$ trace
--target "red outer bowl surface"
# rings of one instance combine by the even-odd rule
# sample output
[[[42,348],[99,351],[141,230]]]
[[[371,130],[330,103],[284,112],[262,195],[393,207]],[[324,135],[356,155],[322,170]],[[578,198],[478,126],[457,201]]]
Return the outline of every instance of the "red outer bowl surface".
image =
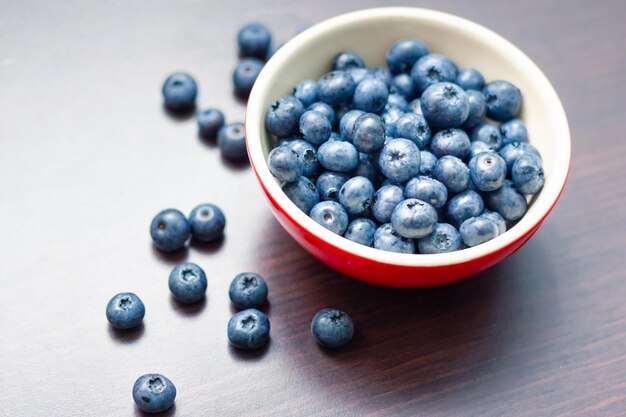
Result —
[[[512,44],[490,30],[462,18],[430,10],[411,8],[381,8],[365,10],[335,17],[306,30],[283,46],[266,65],[256,82],[248,102],[245,127],[249,157],[256,176],[269,202],[273,214],[284,228],[304,249],[329,266],[347,275],[376,284],[400,287],[421,287],[445,284],[473,275],[495,264],[516,251],[531,237],[557,202],[567,179],[571,156],[571,144],[568,125],[562,106],[551,84],[532,61]],[[482,71],[487,80],[508,79],[522,90],[524,101],[521,117],[528,127],[530,140],[542,153],[546,178],[544,188],[533,200],[526,215],[512,228],[497,238],[478,246],[447,254],[426,255],[389,253],[354,243],[323,228],[298,209],[285,195],[269,171],[266,161],[271,145],[263,124],[266,108],[276,99],[291,92],[294,85],[306,78],[316,79],[327,71],[328,62],[337,52],[349,49],[361,54],[369,66],[384,64],[384,53],[394,40],[408,37],[422,39],[433,51],[451,56],[460,66],[474,66]]]

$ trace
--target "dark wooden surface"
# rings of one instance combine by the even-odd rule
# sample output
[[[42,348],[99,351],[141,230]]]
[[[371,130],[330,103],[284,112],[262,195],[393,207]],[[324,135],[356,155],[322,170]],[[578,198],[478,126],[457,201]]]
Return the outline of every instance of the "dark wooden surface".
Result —
[[[131,383],[144,372],[163,372],[175,382],[179,393],[172,416],[626,416],[626,275],[624,271],[626,222],[625,139],[626,102],[625,5],[624,1],[396,2],[435,8],[468,17],[506,36],[534,59],[552,81],[565,106],[572,131],[574,156],[570,179],[560,202],[531,242],[509,259],[466,282],[425,290],[399,290],[370,286],[331,271],[300,249],[271,216],[249,168],[232,166],[222,160],[217,149],[198,138],[193,120],[173,120],[161,109],[160,86],[167,73],[181,68],[195,74],[200,84],[200,105],[222,107],[231,122],[242,120],[245,106],[231,96],[230,73],[236,61],[234,35],[241,24],[254,19],[269,23],[279,40],[285,40],[300,27],[352,9],[383,4],[375,1],[235,1],[214,3],[195,1],[0,1],[0,415],[8,417],[63,416],[139,416],[131,399]],[[176,257],[163,257],[152,249],[147,228],[157,210],[172,206],[187,211],[201,201],[220,204],[228,217],[227,237],[221,244],[192,248]],[[271,344],[258,354],[241,354],[228,346],[225,328],[232,311],[226,294],[231,277],[243,270],[259,271],[270,285]],[[309,320],[318,309],[336,305],[351,313],[358,329],[349,348],[334,353],[318,348],[309,335]],[[182,307],[171,300],[165,279],[173,264],[185,259],[199,263],[209,273],[208,299],[196,307]],[[104,317],[105,304],[114,293],[127,290],[141,295],[147,307],[145,326],[124,334],[110,329]]]

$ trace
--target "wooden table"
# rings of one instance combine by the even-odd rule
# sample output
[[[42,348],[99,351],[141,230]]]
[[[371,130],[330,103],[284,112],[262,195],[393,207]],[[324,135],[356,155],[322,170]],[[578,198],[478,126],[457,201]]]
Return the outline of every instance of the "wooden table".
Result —
[[[198,139],[193,119],[171,119],[161,108],[160,86],[167,73],[181,68],[195,74],[200,84],[199,105],[221,107],[231,121],[242,121],[245,106],[232,97],[230,75],[236,62],[235,35],[241,24],[254,19],[269,23],[279,40],[287,40],[298,28],[348,10],[378,5],[375,1],[158,2],[150,1],[67,2],[0,0],[0,360],[0,415],[8,417],[65,416],[140,416],[131,399],[131,384],[144,372],[162,372],[174,381],[179,391],[173,416],[626,416],[626,199],[625,162],[626,54],[624,46],[625,1],[481,2],[423,1],[420,5],[458,14],[484,24],[517,44],[545,71],[563,100],[572,130],[574,157],[570,179],[559,204],[533,239],[515,255],[486,272],[458,284],[424,290],[398,290],[367,285],[329,270],[296,245],[272,217],[249,168],[234,166],[221,159],[217,148]],[[226,292],[232,276],[247,269],[266,276],[270,289],[271,344],[261,352],[245,355],[229,347],[225,325],[233,312]],[[192,248],[176,256],[164,256],[152,249],[147,225],[158,210],[172,206],[187,212],[200,202],[215,202],[228,216],[227,236],[220,244]],[[350,311],[358,327],[350,347],[334,353],[317,347],[308,332],[313,313],[330,305]],[[198,262],[209,276],[208,299],[195,307],[184,307],[171,300],[166,279],[173,264],[185,260]],[[145,326],[124,334],[110,329],[103,314],[108,299],[119,290],[139,293],[147,307]]]

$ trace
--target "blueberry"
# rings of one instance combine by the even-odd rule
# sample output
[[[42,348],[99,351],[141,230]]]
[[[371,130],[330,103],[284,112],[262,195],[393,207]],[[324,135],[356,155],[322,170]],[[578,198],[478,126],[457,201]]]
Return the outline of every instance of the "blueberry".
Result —
[[[389,93],[388,89],[384,82],[374,78],[366,78],[357,85],[354,91],[352,104],[354,108],[368,112],[379,113],[383,110],[386,104]]]
[[[297,181],[286,183],[282,186],[282,190],[293,203],[302,211],[308,215],[313,207],[320,201],[320,197],[316,187],[307,177],[300,177]]]
[[[337,70],[339,71],[332,71],[322,76],[318,82],[318,93],[321,101],[325,102],[333,106],[348,102],[352,97],[356,87],[356,83],[351,75],[347,72]]]
[[[336,121],[336,114],[334,109],[328,104],[323,102],[317,101],[309,106],[306,110],[311,110],[319,112],[323,114],[329,121],[333,126]]]
[[[458,228],[467,218],[479,216],[484,211],[484,203],[482,197],[476,192],[472,190],[467,190],[456,195],[449,200],[446,211],[448,217]]]
[[[421,200],[413,198],[409,198],[398,204],[394,210],[391,217],[391,223],[394,230],[401,236],[407,238],[421,238],[430,234],[433,230],[438,218],[436,210],[429,204]]]
[[[381,81],[388,87],[390,87],[393,77],[391,73],[388,68],[384,67],[371,67],[367,69],[367,76],[364,78],[371,78],[376,79]]]
[[[438,157],[449,155],[455,156],[460,159],[464,159],[470,153],[470,140],[466,133],[462,130],[457,128],[452,128],[443,130],[436,133],[431,140],[430,149],[433,154]]]
[[[265,59],[268,54],[271,44],[272,37],[270,32],[266,26],[260,23],[249,23],[241,28],[238,33],[237,38],[239,50],[239,55],[243,57],[253,57],[261,59]]]
[[[139,377],[134,383],[132,392],[133,398],[139,409],[147,413],[160,413],[170,408],[174,403],[177,392],[175,387],[171,380],[160,374],[146,374]]]
[[[268,157],[268,164],[270,172],[272,173],[274,177],[283,182],[291,182],[296,180],[303,175],[304,163],[299,154],[290,147],[283,145],[275,148],[271,151]]]
[[[385,140],[385,132],[382,119],[378,115],[371,113],[366,113],[359,116],[354,123],[352,136],[353,144],[359,152],[371,153],[382,148]]]
[[[354,68],[365,68],[365,63],[361,57],[357,54],[353,52],[349,51],[343,51],[338,54],[333,58],[331,66],[331,70],[340,70],[345,71]]]
[[[339,197],[339,192],[344,183],[350,178],[346,175],[330,171],[326,171],[319,176],[316,182],[317,190],[318,188],[321,200],[325,201],[327,200],[338,201]]]
[[[528,142],[528,134],[527,129],[525,125],[521,120],[517,119],[513,119],[504,123],[500,126],[500,130],[502,134],[503,139],[503,143],[506,144],[513,142]]]
[[[293,92],[293,96],[297,98],[305,107],[309,107],[318,100],[318,83],[312,80],[308,79],[303,81],[296,85]]]
[[[420,166],[419,175],[424,176],[432,176],[432,172],[437,162],[437,157],[430,152],[422,150],[420,153]]]
[[[415,253],[415,247],[413,239],[408,239],[401,236],[395,231],[390,223],[386,223],[378,228],[374,236],[374,246],[375,248],[391,252],[412,254]]]
[[[190,304],[198,301],[204,297],[207,287],[207,279],[204,270],[194,263],[182,263],[174,267],[169,276],[168,284],[171,292],[176,299],[184,303]]]
[[[196,113],[196,119],[200,135],[206,138],[211,140],[215,140],[218,132],[220,128],[224,125],[225,121],[223,113],[219,110],[214,108],[209,108],[204,110],[203,110]]]
[[[350,179],[344,183],[339,192],[339,201],[348,214],[357,215],[367,213],[370,207],[374,192],[374,188],[370,180],[364,177],[357,176]]]
[[[423,113],[421,107],[421,98],[416,98],[409,103],[409,111],[416,114],[423,116]]]
[[[511,170],[511,178],[517,190],[523,194],[534,194],[540,191],[544,184],[544,173],[541,159],[537,156],[531,153],[528,153],[517,158],[513,164]]]
[[[432,254],[453,252],[460,249],[463,243],[460,235],[456,228],[449,224],[445,223],[437,223],[432,233],[418,240],[418,244],[419,252],[423,254]]]
[[[481,191],[494,191],[501,187],[506,175],[506,166],[505,162],[497,153],[491,152],[482,152],[472,158],[469,163],[470,177],[473,184]]]
[[[384,223],[389,222],[394,209],[400,202],[404,200],[404,194],[403,189],[395,185],[384,185],[376,191],[372,200],[372,206],[371,208],[372,214],[379,222]]]
[[[398,94],[393,93],[388,96],[387,100],[387,104],[385,106],[385,112],[392,108],[396,108],[405,112],[409,111],[409,105],[406,99],[402,96]]]
[[[470,217],[461,224],[459,231],[462,239],[467,246],[472,247],[493,239],[498,236],[498,228],[496,224],[486,218],[480,217]]]
[[[540,152],[532,145],[528,143],[524,142],[511,142],[504,145],[499,151],[500,156],[504,159],[508,170],[511,170],[514,162],[521,156],[527,154],[534,154],[540,158]]]
[[[497,226],[498,230],[498,235],[503,234],[507,229],[506,222],[502,216],[499,213],[486,210],[478,217],[482,218],[487,219],[493,222]]]
[[[311,323],[311,334],[315,341],[322,346],[330,348],[338,348],[344,346],[350,342],[354,334],[354,323],[348,314],[337,309],[331,308],[325,308],[316,313]]]
[[[417,60],[411,71],[411,76],[413,80],[416,92],[420,93],[424,91],[431,85],[442,82],[453,82],[456,80],[458,69],[455,63],[449,58],[436,54],[428,54]]]
[[[470,143],[470,159],[483,152],[492,152],[492,148],[486,143],[481,141],[475,141]]]
[[[391,107],[384,112],[381,116],[384,123],[385,135],[388,137],[395,137],[396,133],[396,125],[397,121],[405,114],[405,112],[396,107]]]
[[[523,195],[513,188],[512,184],[509,180],[505,180],[501,188],[495,191],[486,194],[486,200],[487,205],[490,209],[499,213],[506,221],[514,221],[520,219],[525,213],[527,209],[527,202]]]
[[[402,39],[395,42],[389,49],[386,54],[386,62],[392,74],[407,73],[411,71],[416,61],[429,53],[428,49],[424,43],[414,39]]]
[[[471,134],[471,141],[480,141],[484,142],[489,145],[489,148],[494,151],[496,151],[501,147],[502,143],[502,136],[498,127],[491,123],[481,123],[474,128]]]
[[[327,141],[320,146],[317,153],[318,163],[328,170],[339,172],[348,172],[353,170],[359,165],[359,156],[358,152],[352,143],[344,141]]]
[[[358,68],[354,67],[347,70],[347,72],[351,75],[355,82],[357,84],[367,77],[369,76],[368,70],[365,68]]]
[[[310,142],[303,140],[298,139],[290,141],[285,144],[293,151],[297,153],[303,163],[303,176],[311,176],[315,171],[318,165],[317,152]]]
[[[279,99],[273,104],[268,109],[265,116],[265,125],[266,129],[269,133],[278,137],[286,137],[298,133],[300,119],[305,110],[304,106],[299,100],[292,96],[286,96]]]
[[[372,155],[363,153],[359,153],[359,162],[356,168],[350,172],[351,176],[362,176],[368,178],[374,185],[380,182],[382,175],[376,165],[376,157]]]
[[[242,97],[248,97],[253,86],[259,74],[263,68],[264,62],[256,58],[246,57],[247,58],[242,58],[235,68],[232,75],[235,93]]]
[[[399,74],[394,77],[390,88],[390,92],[398,95],[403,97],[408,100],[412,99],[415,95],[415,90],[412,79],[409,74]]]
[[[379,165],[381,170],[386,177],[397,182],[405,182],[419,173],[420,161],[420,153],[419,149],[415,143],[407,139],[400,138],[388,141],[384,146],[379,157]]]
[[[352,221],[348,226],[345,232],[344,237],[348,239],[366,246],[372,246],[377,226],[375,222],[369,219],[363,218],[359,218]]]
[[[522,103],[522,98],[520,90],[515,86],[507,81],[497,80],[489,83],[483,88],[482,92],[486,99],[487,116],[494,120],[503,122],[514,118],[519,114]]]
[[[125,292],[114,295],[108,303],[106,309],[106,315],[107,319],[112,326],[117,329],[130,329],[140,324],[144,318],[145,312],[145,306],[138,296],[130,292]]]
[[[340,120],[339,125],[339,131],[342,138],[347,141],[352,142],[353,138],[353,132],[355,123],[358,118],[366,112],[359,110],[350,110],[343,115]]]
[[[453,156],[443,156],[436,163],[432,173],[433,177],[445,185],[450,193],[457,193],[466,189],[470,181],[468,167],[460,159]]]
[[[225,228],[226,222],[225,216],[220,208],[213,204],[206,203],[197,206],[190,212],[189,220],[190,230],[193,238],[201,242],[210,242],[216,240],[222,236]]]
[[[150,233],[155,246],[161,250],[166,251],[174,251],[183,247],[190,236],[190,226],[183,213],[175,209],[167,209],[158,213],[153,219],[150,226]]]
[[[162,87],[162,92],[165,106],[172,111],[186,111],[194,108],[198,90],[196,82],[190,74],[182,72],[178,72],[170,75],[165,81]]]
[[[264,346],[269,338],[270,326],[270,322],[265,314],[258,310],[251,308],[239,312],[232,316],[228,323],[227,333],[230,343],[234,346],[241,349],[250,350],[258,349]]]
[[[408,181],[404,191],[406,198],[418,199],[428,203],[437,209],[441,208],[447,203],[448,193],[446,186],[442,183],[432,178],[421,176],[415,177]]]
[[[486,105],[484,97],[480,91],[469,90],[465,92],[468,98],[469,108],[468,116],[462,126],[462,127],[466,129],[471,129],[479,124],[484,121],[486,113]]]
[[[325,115],[319,112],[311,110],[308,110],[303,113],[300,119],[300,131],[303,137],[312,144],[319,145],[325,142],[329,139],[332,129],[331,123]]]
[[[228,159],[234,161],[245,161],[248,159],[245,139],[244,123],[232,123],[224,126],[219,130],[217,141],[222,155]]]
[[[408,139],[415,143],[421,150],[426,148],[431,138],[431,132],[427,122],[423,116],[410,112],[405,114],[396,121],[395,126],[395,137]]]
[[[239,309],[260,308],[267,302],[268,292],[268,288],[266,283],[262,276],[256,273],[250,272],[243,272],[236,275],[232,281],[229,288],[229,297],[232,303]]]
[[[467,95],[464,90],[454,84],[446,82],[432,84],[424,92],[421,97],[421,108],[424,116],[428,123],[432,126],[443,128],[457,127],[462,125],[466,120],[469,114],[469,103]]]
[[[456,79],[455,83],[465,90],[475,90],[479,91],[483,88],[485,81],[483,76],[477,69],[470,67],[459,69]]]
[[[340,203],[332,201],[322,201],[314,206],[310,213],[310,217],[319,224],[336,234],[342,235],[346,230],[349,221],[347,213]]]

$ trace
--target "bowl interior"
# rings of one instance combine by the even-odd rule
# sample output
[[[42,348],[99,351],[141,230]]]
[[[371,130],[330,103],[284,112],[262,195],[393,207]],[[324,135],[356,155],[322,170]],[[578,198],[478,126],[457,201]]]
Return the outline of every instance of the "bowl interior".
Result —
[[[267,189],[286,212],[303,227],[346,249],[353,250],[364,256],[379,258],[395,262],[431,265],[461,261],[486,254],[520,237],[540,223],[555,203],[566,180],[570,157],[570,142],[568,126],[562,106],[551,84],[532,61],[517,48],[500,36],[477,24],[455,16],[429,10],[412,8],[380,8],[351,13],[333,18],[310,28],[293,39],[280,49],[268,63],[257,80],[248,103],[246,126],[250,155],[257,174]],[[317,79],[329,70],[329,64],[334,55],[343,50],[351,50],[362,56],[368,66],[385,65],[385,54],[391,43],[402,38],[414,38],[424,41],[431,51],[451,57],[459,67],[472,66],[480,70],[488,81],[504,79],[514,83],[523,93],[523,105],[520,117],[526,124],[529,132],[529,141],[540,150],[544,163],[546,181],[543,189],[533,202],[526,215],[511,229],[497,238],[478,246],[450,254],[421,256],[385,253],[350,242],[317,225],[288,200],[270,174],[265,161],[271,148],[271,139],[264,129],[263,120],[266,108],[281,96],[290,94],[297,83],[305,79]]]

